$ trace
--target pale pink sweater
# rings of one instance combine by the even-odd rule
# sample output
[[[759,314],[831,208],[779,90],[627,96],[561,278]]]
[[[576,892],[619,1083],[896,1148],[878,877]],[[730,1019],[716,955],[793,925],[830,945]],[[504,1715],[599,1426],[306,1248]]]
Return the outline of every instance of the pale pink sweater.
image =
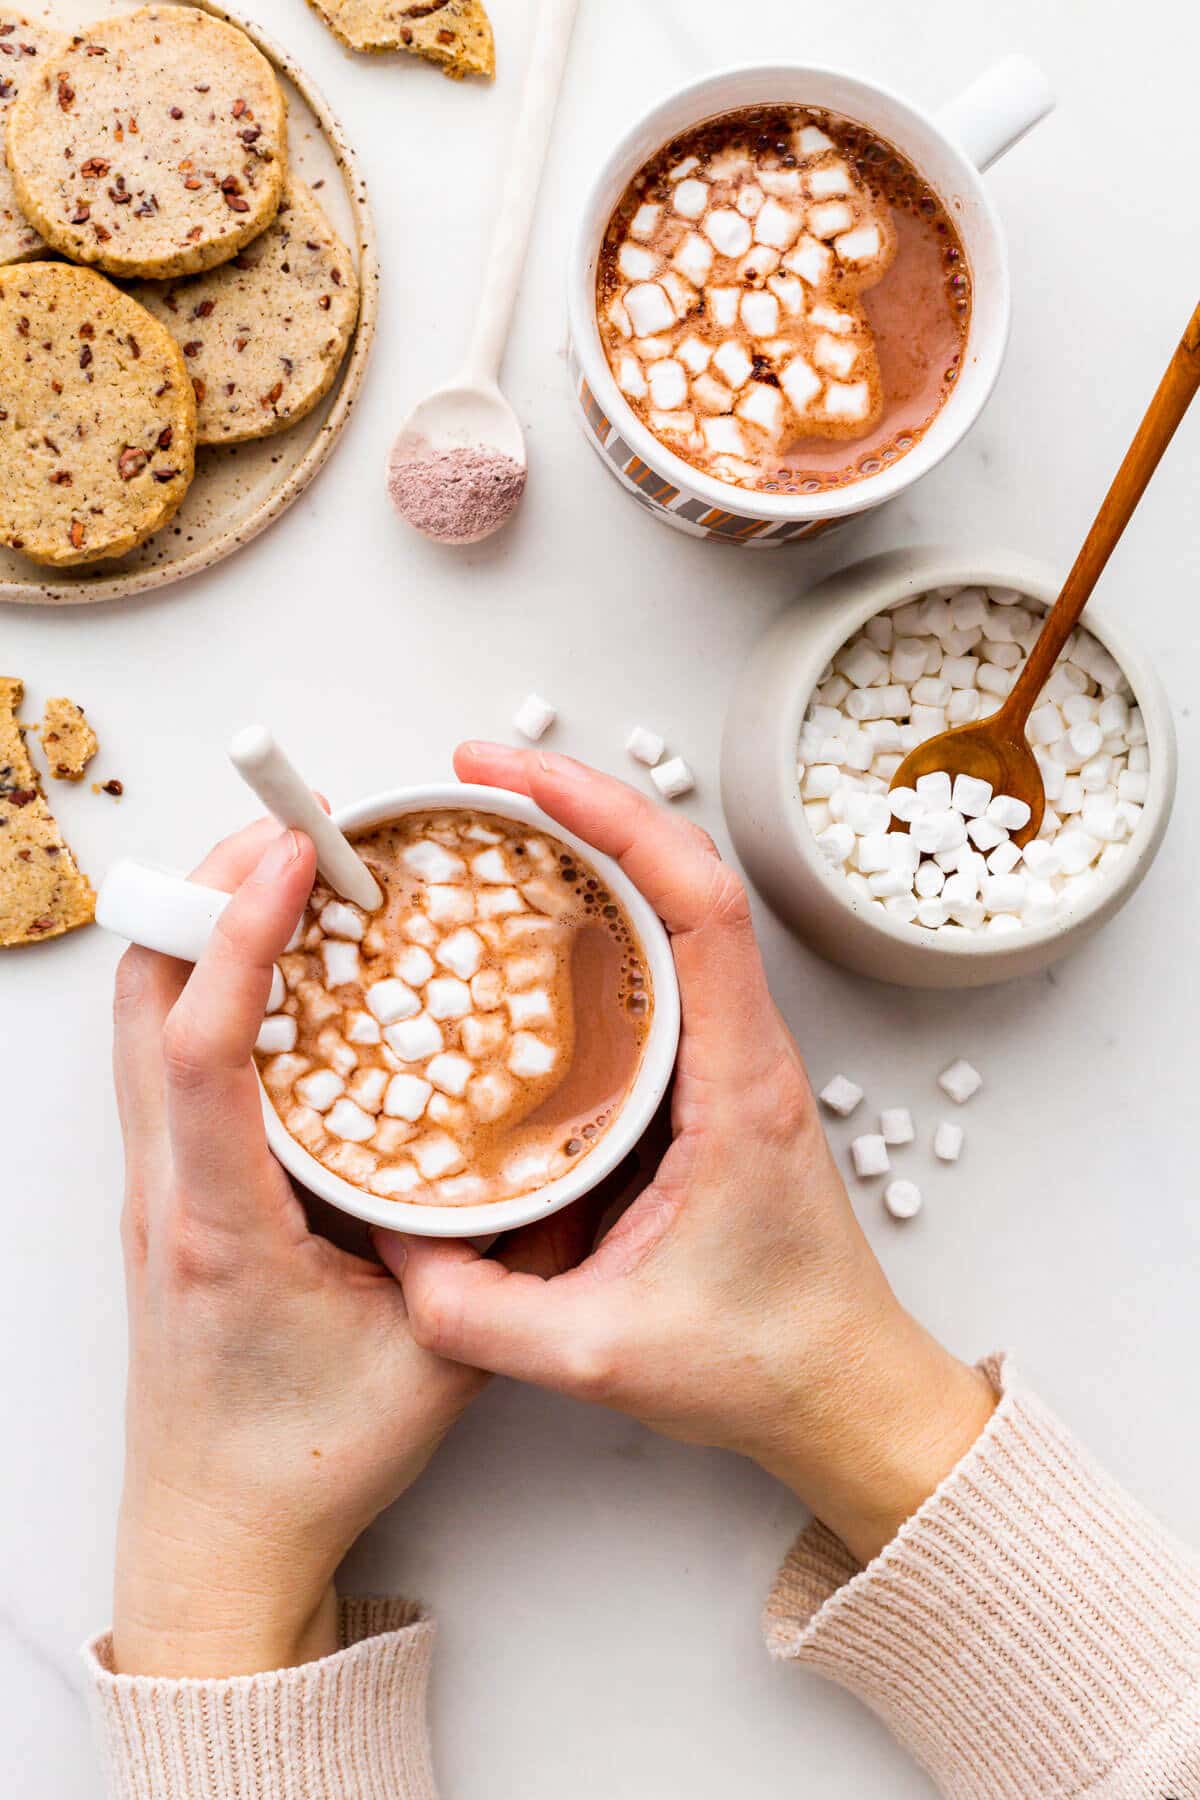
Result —
[[[985,1365],[999,1396],[996,1412],[976,1446],[865,1571],[823,1526],[809,1526],[784,1563],[765,1612],[768,1647],[846,1686],[876,1712],[946,1794],[961,1800],[1196,1800],[1200,1795],[1200,1560],[1174,1541],[1093,1463],[1053,1416],[999,1359]],[[433,1626],[414,1609],[395,1601],[356,1601],[343,1604],[343,1651],[309,1667],[224,1681],[174,1681],[113,1676],[107,1637],[88,1648],[94,1709],[114,1800],[435,1800],[424,1708]]]

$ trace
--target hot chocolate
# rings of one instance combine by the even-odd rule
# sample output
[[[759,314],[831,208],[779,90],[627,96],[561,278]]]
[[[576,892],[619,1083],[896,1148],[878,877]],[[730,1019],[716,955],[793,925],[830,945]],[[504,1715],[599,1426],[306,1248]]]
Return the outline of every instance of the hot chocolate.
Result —
[[[944,405],[959,371],[970,322],[970,276],[961,242],[939,199],[900,153],[864,128],[831,113],[788,106],[747,109],[712,119],[665,146],[635,177],[612,216],[599,260],[597,302],[602,341],[616,382],[644,425],[685,461],[724,482],[770,494],[811,494],[874,474],[909,451]]]
[[[255,1052],[265,1088],[286,1129],[328,1170],[378,1196],[429,1205],[479,1205],[535,1190],[576,1166],[605,1135],[635,1084],[653,1013],[652,987],[641,946],[624,910],[588,865],[560,841],[500,816],[465,810],[405,816],[352,839],[386,894],[385,907],[370,916],[317,885],[280,968]]]

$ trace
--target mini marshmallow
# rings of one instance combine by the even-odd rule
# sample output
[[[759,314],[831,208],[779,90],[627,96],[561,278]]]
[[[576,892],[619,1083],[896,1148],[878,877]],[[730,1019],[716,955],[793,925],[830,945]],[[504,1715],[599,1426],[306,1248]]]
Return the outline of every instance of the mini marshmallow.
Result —
[[[355,1143],[365,1143],[373,1137],[376,1128],[374,1118],[348,1098],[340,1098],[325,1117],[325,1128],[330,1134],[343,1140]]]
[[[412,1074],[396,1074],[389,1082],[383,1102],[383,1111],[387,1117],[414,1123],[423,1116],[433,1091],[431,1083]]]
[[[1027,803],[1013,796],[1003,794],[994,797],[988,805],[985,816],[993,823],[1011,832],[1020,831],[1028,824],[1031,816],[1031,809]]]
[[[975,1068],[964,1059],[959,1059],[944,1070],[938,1077],[938,1085],[958,1105],[966,1104],[983,1086],[983,1078]]]
[[[850,1146],[850,1152],[856,1174],[863,1180],[887,1173],[891,1167],[885,1140],[880,1134],[866,1134],[854,1140]]]
[[[811,287],[820,289],[826,283],[833,260],[831,250],[814,237],[805,235],[799,241],[791,252],[784,257],[783,266],[788,272],[799,277]],[[837,331],[842,328],[826,323],[824,329]],[[812,315],[815,323],[822,324],[815,308]],[[847,329],[852,328],[852,321],[847,320]],[[832,309],[824,308],[825,314],[831,314]],[[846,315],[832,314],[835,319]]]
[[[412,987],[422,986],[434,973],[434,963],[427,951],[419,946],[413,945],[407,947],[392,960],[392,971],[397,977]]]
[[[653,364],[649,371],[648,380],[653,404],[665,411],[675,411],[684,405],[689,391],[687,373],[680,362],[670,357]]]
[[[1022,853],[1019,847],[1006,838],[990,852],[987,858],[987,868],[990,874],[997,876],[1010,875],[1022,861]]]
[[[757,241],[781,252],[785,252],[791,249],[800,233],[802,222],[799,212],[784,206],[773,198],[767,200],[757,215],[754,228],[754,236]]]
[[[703,230],[718,253],[729,258],[740,258],[749,249],[752,239],[751,225],[741,214],[729,208],[714,208],[704,221]]]
[[[673,259],[672,266],[696,288],[702,288],[708,280],[711,273],[714,256],[711,244],[699,232],[690,232],[681,242]]]
[[[680,362],[694,375],[702,374],[711,360],[712,348],[701,339],[694,337],[687,337],[679,347],[677,354]]]
[[[809,231],[817,238],[823,240],[834,238],[849,231],[853,223],[852,209],[842,201],[830,201],[811,206],[808,211],[807,220]]]
[[[965,1139],[965,1133],[963,1127],[948,1121],[942,1121],[936,1126],[933,1142],[934,1155],[942,1162],[951,1163],[957,1162],[961,1154]]]
[[[723,415],[731,412],[734,404],[734,394],[729,388],[709,375],[704,374],[693,383],[692,393],[696,403],[709,413]]]
[[[626,742],[626,749],[633,758],[651,769],[660,762],[665,751],[665,741],[659,734],[639,725],[632,730]]]
[[[665,290],[658,283],[650,282],[632,286],[625,297],[627,309],[635,331],[639,337],[650,337],[670,329],[675,324],[675,309]]]
[[[947,811],[952,806],[952,786],[951,777],[942,770],[919,777],[915,785],[917,794],[926,810],[939,813]]]
[[[710,196],[710,190],[706,182],[693,178],[686,178],[676,185],[672,199],[673,210],[683,217],[693,221],[701,218],[708,207]]]
[[[505,1001],[512,1026],[517,1028],[553,1021],[553,1008],[550,996],[543,988],[535,988],[529,991],[508,994]]]
[[[881,1110],[880,1119],[880,1131],[884,1141],[890,1147],[904,1146],[915,1141],[915,1130],[911,1112],[906,1108],[889,1108]]]
[[[426,1008],[433,1019],[441,1021],[457,1019],[466,1016],[472,1009],[472,998],[470,989],[463,980],[450,977],[439,977],[430,981],[425,989]]]
[[[753,361],[742,345],[733,341],[728,341],[717,350],[713,358],[714,366],[735,391],[745,385],[753,370]]]
[[[389,1079],[388,1072],[383,1068],[362,1069],[350,1083],[349,1093],[354,1102],[366,1112],[376,1115],[380,1110]]]
[[[824,410],[829,417],[859,420],[867,416],[870,406],[870,392],[866,382],[847,384],[831,381],[827,387],[824,399]]]
[[[475,899],[469,888],[435,884],[426,888],[425,901],[429,919],[439,925],[468,923],[475,915]]]
[[[695,785],[694,777],[686,761],[681,757],[676,757],[651,769],[651,778],[659,792],[665,799],[674,800],[692,791]]]
[[[421,1011],[421,1002],[417,994],[402,981],[396,978],[388,978],[372,984],[366,991],[366,1004],[379,1023],[384,1026],[413,1016]]]
[[[448,1134],[433,1132],[417,1140],[412,1146],[412,1155],[424,1179],[429,1180],[459,1172],[465,1167],[465,1160],[458,1144]]]
[[[775,293],[751,290],[743,295],[740,309],[742,320],[751,335],[760,338],[774,337],[779,328],[780,305]]]
[[[298,1028],[296,1019],[286,1014],[277,1014],[264,1019],[256,1036],[255,1048],[259,1053],[274,1054],[294,1051],[297,1039]]]
[[[748,385],[736,409],[738,416],[757,427],[772,438],[778,435],[783,402],[778,389],[763,383],[753,382]]]
[[[843,263],[855,266],[872,260],[879,256],[882,244],[879,228],[872,223],[834,237],[834,250]],[[818,235],[825,236],[829,234],[819,232]]]
[[[829,199],[852,194],[854,190],[853,181],[845,163],[838,161],[817,167],[808,175],[808,192],[814,201]]]
[[[470,985],[471,997],[476,1007],[483,1012],[491,1012],[499,1008],[503,1002],[503,985],[499,971],[492,969],[484,969],[473,978]]]
[[[365,934],[365,919],[359,909],[338,899],[325,905],[320,914],[319,921],[322,931],[329,937],[361,942]]]
[[[793,276],[772,275],[767,285],[779,301],[785,312],[795,319],[803,316],[805,301],[805,294],[802,282]]]
[[[521,1031],[514,1035],[506,1065],[512,1073],[522,1079],[534,1079],[549,1072],[553,1068],[557,1058],[557,1049],[530,1033]]]
[[[628,241],[621,248],[618,254],[617,263],[621,275],[631,282],[646,282],[656,275],[661,265],[659,256],[644,246]]]
[[[326,1113],[345,1091],[345,1080],[331,1069],[318,1069],[296,1081],[295,1092],[298,1098],[317,1113]]]
[[[916,1184],[906,1179],[897,1179],[887,1185],[884,1195],[885,1205],[890,1215],[900,1221],[907,1221],[916,1217],[922,1209],[923,1201],[920,1190]]]
[[[820,1092],[819,1099],[832,1112],[842,1118],[849,1117],[863,1100],[863,1089],[844,1075],[838,1074],[833,1077]]]
[[[484,956],[484,944],[476,932],[468,927],[462,927],[446,937],[435,952],[438,963],[462,980],[467,981],[478,972]]]
[[[640,207],[630,226],[631,235],[642,241],[649,241],[656,235],[663,212],[662,206],[648,201]]]
[[[798,414],[803,415],[808,409],[812,401],[821,391],[822,383],[807,360],[800,354],[789,361],[780,373],[780,381],[789,401]]]
[[[989,783],[960,772],[954,779],[952,791],[952,807],[968,819],[977,819],[985,814],[993,798],[993,790]]]
[[[745,217],[751,220],[755,218],[765,202],[765,195],[761,188],[754,185],[742,186],[737,199],[737,210]]]
[[[399,1061],[405,1063],[422,1061],[443,1049],[443,1037],[439,1025],[425,1012],[416,1017],[391,1025],[384,1033],[385,1042]]]
[[[798,133],[797,142],[800,153],[807,157],[814,157],[835,147],[831,139],[818,127],[810,125],[802,128]]]
[[[1005,830],[986,817],[973,816],[967,825],[968,837],[977,850],[986,855],[1008,842],[1008,835]],[[989,786],[988,793],[990,802],[991,791]]]
[[[357,943],[336,939],[326,939],[321,946],[325,986],[332,990],[342,986],[356,984],[361,980],[360,952]]]
[[[406,869],[427,883],[451,883],[466,876],[466,866],[462,859],[431,840],[421,840],[403,850],[401,859]]]
[[[447,1095],[458,1097],[463,1095],[474,1072],[473,1064],[466,1057],[452,1053],[443,1053],[430,1060],[425,1072],[427,1080],[436,1088]]]

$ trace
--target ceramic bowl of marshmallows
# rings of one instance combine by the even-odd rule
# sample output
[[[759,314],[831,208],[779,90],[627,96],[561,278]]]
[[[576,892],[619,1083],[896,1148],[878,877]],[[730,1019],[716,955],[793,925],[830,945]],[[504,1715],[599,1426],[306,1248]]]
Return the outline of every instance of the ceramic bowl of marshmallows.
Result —
[[[1165,833],[1176,786],[1177,751],[1168,704],[1157,675],[1102,606],[1091,606],[1048,680],[1027,728],[1047,792],[1046,816],[1039,834],[1021,849],[1013,840],[1029,819],[1025,804],[973,780],[932,774],[911,790],[890,788],[902,758],[922,741],[997,711],[1013,685],[1059,587],[1052,571],[1022,557],[947,550],[892,551],[847,569],[810,592],[765,635],[742,672],[727,718],[722,757],[723,802],[731,834],[752,882],[782,918],[827,959],[883,980],[918,987],[972,987],[1036,972],[1082,942],[1115,914],[1143,880]]]

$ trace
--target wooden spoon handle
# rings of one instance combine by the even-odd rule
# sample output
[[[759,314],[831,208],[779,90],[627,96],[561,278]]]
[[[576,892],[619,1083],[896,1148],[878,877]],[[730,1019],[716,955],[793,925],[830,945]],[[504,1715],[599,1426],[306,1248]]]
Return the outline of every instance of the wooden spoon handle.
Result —
[[[1022,728],[1153,474],[1200,385],[1200,310],[1197,306],[1088,535],[1003,710],[1007,722],[1016,729]]]

